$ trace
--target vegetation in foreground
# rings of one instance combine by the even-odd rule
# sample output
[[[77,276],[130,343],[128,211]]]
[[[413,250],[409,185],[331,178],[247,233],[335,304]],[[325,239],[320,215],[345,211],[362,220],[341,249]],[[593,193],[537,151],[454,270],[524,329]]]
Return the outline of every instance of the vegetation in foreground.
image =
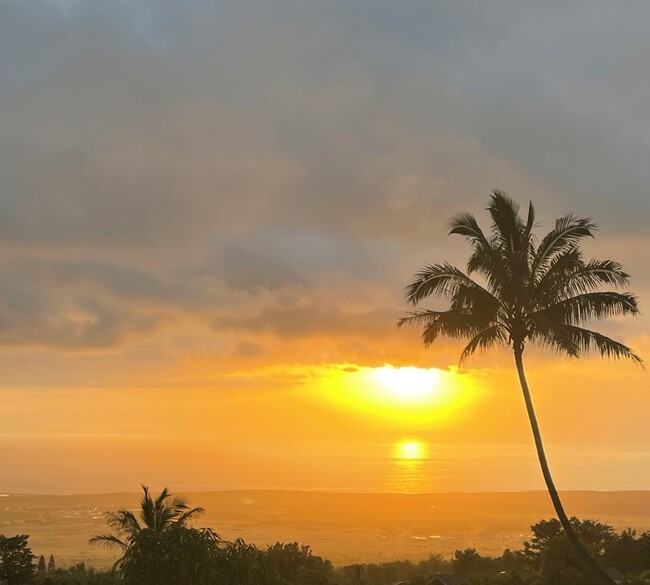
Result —
[[[296,543],[278,543],[261,549],[240,539],[233,542],[223,541],[211,528],[193,528],[188,522],[203,510],[190,508],[182,498],[173,497],[165,490],[155,499],[145,487],[139,515],[126,510],[108,513],[107,520],[116,533],[94,537],[90,542],[118,547],[123,554],[111,571],[97,571],[81,563],[67,569],[57,568],[54,557],[36,559],[29,548],[27,535],[0,536],[0,585],[328,585],[433,585],[435,576],[452,574],[468,585],[594,585],[594,577],[584,569],[559,520],[543,520],[532,526],[532,538],[518,551],[507,550],[499,557],[482,556],[476,549],[456,550],[450,560],[436,554],[421,562],[399,561],[377,564],[358,564],[334,568],[330,561],[314,554],[309,546]],[[596,521],[571,518],[572,529],[600,567],[614,567],[625,575],[625,584],[634,585],[650,584],[650,531],[638,535],[631,529],[618,533],[610,526]]]

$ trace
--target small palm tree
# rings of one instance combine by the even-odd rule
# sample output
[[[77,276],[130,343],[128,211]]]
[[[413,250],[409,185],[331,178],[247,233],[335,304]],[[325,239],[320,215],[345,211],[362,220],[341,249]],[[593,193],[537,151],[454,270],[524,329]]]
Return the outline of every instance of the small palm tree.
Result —
[[[127,550],[131,540],[140,532],[146,530],[157,532],[163,531],[173,525],[184,525],[204,512],[204,508],[190,508],[182,496],[172,496],[166,487],[155,500],[151,495],[147,486],[142,485],[143,495],[140,505],[139,520],[132,511],[125,509],[106,513],[106,522],[115,534],[96,535],[90,539],[90,543],[108,546],[118,546],[123,552]]]
[[[641,365],[642,359],[624,344],[583,326],[588,320],[623,315],[639,314],[636,296],[628,292],[602,291],[603,286],[618,289],[627,286],[630,278],[614,260],[584,260],[580,247],[582,238],[593,237],[596,227],[592,220],[570,214],[556,220],[555,227],[538,242],[534,236],[535,212],[531,202],[525,220],[519,216],[519,206],[504,193],[494,190],[487,210],[491,219],[491,232],[486,236],[471,213],[460,213],[452,219],[450,234],[462,235],[471,244],[472,252],[464,272],[447,263],[429,264],[419,271],[406,291],[407,303],[416,307],[427,297],[444,297],[450,301],[449,309],[444,311],[421,309],[409,313],[398,322],[398,326],[409,324],[421,326],[423,341],[426,347],[442,336],[469,340],[460,357],[461,364],[475,352],[497,346],[511,346],[542,472],[557,515],[568,537],[587,566],[607,585],[612,585],[613,581],[589,554],[578,538],[565,512],[551,475],[524,370],[523,353],[528,342],[537,343],[573,357],[594,350],[604,356],[628,359]],[[475,274],[480,276],[480,282],[471,277]]]

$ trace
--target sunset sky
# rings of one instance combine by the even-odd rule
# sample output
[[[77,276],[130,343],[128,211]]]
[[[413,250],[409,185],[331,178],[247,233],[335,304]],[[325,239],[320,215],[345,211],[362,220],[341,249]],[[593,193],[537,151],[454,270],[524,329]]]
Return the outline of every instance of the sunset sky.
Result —
[[[575,2],[324,0],[0,0],[0,491],[47,493],[137,491],[140,483],[182,490],[252,487],[368,491],[476,491],[544,489],[510,353],[500,350],[472,359],[460,373],[456,368],[462,344],[444,341],[425,351],[415,330],[396,330],[395,323],[405,310],[403,288],[423,263],[447,260],[462,267],[469,251],[462,239],[447,237],[449,217],[462,209],[475,213],[483,223],[490,190],[500,188],[524,205],[532,198],[545,230],[569,210],[595,218],[599,236],[585,243],[585,255],[618,259],[629,273],[643,313],[650,298],[650,3]],[[559,489],[650,489],[650,378],[641,367],[591,358],[578,361],[531,349],[526,355],[529,379]],[[648,316],[598,324],[649,360]]]

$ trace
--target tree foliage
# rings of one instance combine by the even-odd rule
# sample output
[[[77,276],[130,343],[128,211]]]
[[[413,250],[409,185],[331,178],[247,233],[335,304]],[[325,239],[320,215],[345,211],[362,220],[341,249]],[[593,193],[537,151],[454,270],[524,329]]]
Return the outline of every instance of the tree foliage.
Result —
[[[597,227],[591,219],[570,214],[556,220],[555,227],[538,241],[533,230],[536,224],[535,210],[531,202],[524,218],[520,217],[518,205],[504,193],[495,190],[487,209],[491,220],[491,232],[485,235],[473,214],[462,212],[452,219],[449,233],[464,237],[472,248],[465,272],[445,262],[425,265],[406,289],[406,300],[415,307],[429,297],[441,297],[449,300],[449,309],[441,311],[425,309],[415,310],[401,319],[399,325],[414,324],[422,327],[422,339],[427,346],[442,336],[466,340],[467,344],[461,354],[461,363],[476,352],[492,347],[509,345],[522,349],[529,340],[576,358],[591,349],[607,357],[624,358],[640,363],[642,359],[625,345],[583,326],[592,319],[638,314],[637,299],[632,293],[616,290],[628,286],[629,276],[618,262],[611,260],[585,259],[580,248],[581,240],[594,235]]]
[[[453,568],[456,573],[468,576],[474,576],[494,572],[494,564],[493,559],[480,555],[475,548],[467,548],[463,550],[455,550],[452,564]]]
[[[332,565],[330,561],[324,560],[321,556],[314,555],[309,545],[301,545],[296,542],[290,543],[282,543],[278,542],[267,548],[266,555],[270,563],[274,565],[282,578],[293,583],[313,583],[326,582],[332,576]]]
[[[273,561],[265,553],[252,544],[248,543],[241,539],[237,539],[233,542],[222,542],[219,547],[218,564],[218,571],[221,582],[233,585],[281,585],[282,581],[278,570]]]
[[[505,550],[501,557],[484,557],[473,549],[455,552],[454,570],[467,576],[471,585],[593,585],[594,577],[585,571],[576,552],[557,519],[540,520],[531,527],[532,538],[524,543],[523,549],[519,551]],[[645,579],[644,570],[650,566],[650,533],[643,533],[638,538],[631,528],[618,533],[610,525],[589,519],[582,520],[572,517],[570,521],[586,548],[602,562],[603,566],[616,568],[626,575],[626,583],[642,585]]]
[[[203,508],[190,508],[183,497],[171,495],[166,488],[154,499],[146,486],[142,486],[144,492],[138,515],[127,509],[107,513],[107,522],[115,533],[96,536],[91,539],[91,543],[119,547],[124,555],[115,564],[124,585],[212,585],[216,583],[225,583],[229,585],[279,585],[282,581],[274,561],[287,556],[294,546],[288,545],[284,556],[279,553],[285,545],[278,545],[273,549],[276,554],[275,558],[238,538],[233,542],[222,541],[218,534],[208,528],[193,528],[187,524],[202,512]],[[309,547],[298,547],[298,552],[316,562],[321,557],[312,557]]]
[[[138,531],[131,537],[120,565],[124,585],[171,585],[181,583],[188,585],[207,585],[216,581],[219,537],[209,529],[193,529],[177,522],[164,530],[147,529]]]
[[[156,499],[152,497],[147,486],[142,485],[143,493],[137,518],[132,511],[125,509],[106,513],[106,522],[113,531],[113,534],[96,535],[90,539],[90,543],[108,546],[116,546],[126,552],[132,539],[143,531],[152,532],[160,532],[175,524],[180,525],[185,525],[204,512],[203,508],[190,508],[183,496],[172,496],[165,487]]]
[[[0,581],[5,580],[7,585],[23,585],[31,582],[35,569],[33,562],[34,556],[28,545],[28,535],[18,535],[11,537],[0,535]]]

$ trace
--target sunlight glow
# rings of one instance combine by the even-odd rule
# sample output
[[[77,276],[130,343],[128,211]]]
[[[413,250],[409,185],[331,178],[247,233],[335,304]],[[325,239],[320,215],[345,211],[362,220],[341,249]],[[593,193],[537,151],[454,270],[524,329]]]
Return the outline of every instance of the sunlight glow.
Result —
[[[362,411],[371,415],[394,419],[417,425],[425,425],[450,418],[462,408],[474,395],[474,385],[470,376],[459,374],[456,369],[443,370],[434,368],[396,367],[388,364],[376,368],[344,364],[328,368],[327,376],[323,376],[324,396],[347,409]]]

